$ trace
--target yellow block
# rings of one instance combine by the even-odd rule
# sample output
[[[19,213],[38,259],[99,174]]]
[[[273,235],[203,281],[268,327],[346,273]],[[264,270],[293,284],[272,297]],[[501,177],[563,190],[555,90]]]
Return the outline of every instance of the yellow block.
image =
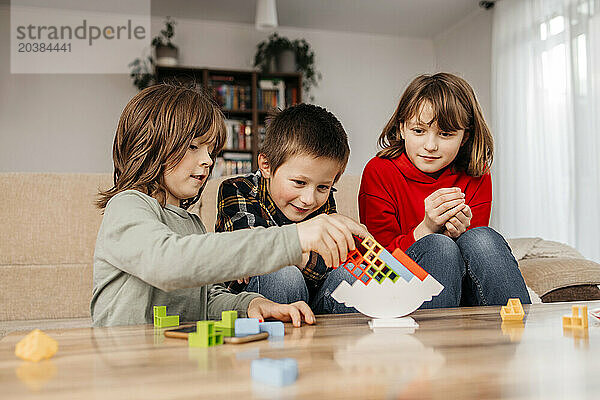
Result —
[[[43,359],[51,358],[58,350],[58,343],[56,341],[39,329],[36,329],[32,331],[20,341],[17,344],[15,348],[15,355],[27,361],[32,361],[37,362]]]
[[[516,298],[512,298],[508,300],[506,307],[502,305],[500,314],[503,321],[518,321],[522,320],[524,316],[524,311],[520,299]]]
[[[572,306],[572,316],[566,315],[562,317],[563,328],[578,328],[583,329],[588,328],[588,323],[587,306]]]

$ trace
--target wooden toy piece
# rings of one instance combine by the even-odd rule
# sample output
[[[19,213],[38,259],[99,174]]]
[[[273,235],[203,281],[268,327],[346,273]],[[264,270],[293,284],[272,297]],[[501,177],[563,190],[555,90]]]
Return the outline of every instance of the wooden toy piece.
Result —
[[[588,323],[587,306],[572,306],[572,316],[566,315],[562,317],[563,328],[571,328],[588,329]]]
[[[259,326],[260,332],[268,332],[270,338],[271,337],[282,337],[285,335],[285,331],[283,323],[279,321],[275,321],[273,322],[265,322],[259,323]]]
[[[503,321],[521,321],[524,316],[524,311],[520,299],[516,298],[510,298],[508,301],[506,306],[502,306],[501,309],[500,314]]]
[[[27,361],[39,362],[41,360],[50,358],[58,351],[58,345],[57,341],[53,339],[42,331],[38,329],[35,329],[18,342],[15,348],[15,355]]]
[[[160,328],[170,327],[179,325],[179,315],[167,316],[166,311],[166,306],[153,306],[154,318],[154,326]]]
[[[251,375],[252,379],[263,383],[278,386],[282,386],[291,384],[297,380],[298,374],[298,369],[297,360],[290,358],[276,359],[264,358],[253,360],[251,364]]]
[[[256,334],[260,333],[259,320],[256,318],[237,318],[235,321],[235,336],[238,337]]]

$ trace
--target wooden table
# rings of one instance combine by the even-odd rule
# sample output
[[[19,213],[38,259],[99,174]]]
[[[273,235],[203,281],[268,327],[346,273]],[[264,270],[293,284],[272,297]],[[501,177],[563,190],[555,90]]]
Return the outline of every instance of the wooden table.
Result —
[[[578,333],[562,330],[561,315],[570,313],[572,303],[525,305],[526,316],[523,324],[502,325],[498,307],[485,307],[418,311],[412,315],[420,326],[414,333],[390,328],[372,332],[367,325],[368,318],[357,314],[319,317],[317,325],[298,328],[287,326],[285,340],[256,342],[242,345],[226,345],[205,349],[189,349],[186,341],[166,338],[151,326],[51,330],[47,332],[59,342],[59,351],[54,358],[38,363],[24,362],[14,356],[14,347],[24,332],[10,334],[0,341],[0,398],[5,399],[16,398],[97,399],[140,398],[148,399],[247,398],[398,398],[451,399],[516,398],[600,398],[600,323],[591,317],[589,329]],[[298,360],[299,378],[294,385],[279,388],[253,382],[250,377],[250,361],[259,357],[281,358],[289,356]],[[598,301],[587,303],[589,310],[600,308]]]

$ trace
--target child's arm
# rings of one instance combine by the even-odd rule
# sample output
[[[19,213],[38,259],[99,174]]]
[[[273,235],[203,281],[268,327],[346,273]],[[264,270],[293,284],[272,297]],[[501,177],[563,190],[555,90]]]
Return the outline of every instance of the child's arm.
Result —
[[[297,227],[293,225],[266,229],[262,228],[257,229],[223,233],[189,234],[178,234],[160,220],[162,208],[155,200],[135,191],[127,191],[114,197],[106,208],[97,245],[106,262],[140,279],[153,286],[166,291],[201,286],[247,276],[265,274],[300,261],[303,249],[298,237]]]
[[[377,241],[391,251],[397,248],[401,248],[404,252],[415,242],[413,234],[413,230],[403,233],[397,218],[397,207],[403,207],[390,194],[386,188],[390,186],[389,181],[394,179],[393,173],[386,171],[389,167],[385,165],[388,161],[377,158],[374,158],[366,165],[362,176],[358,199],[359,207],[360,221],[368,227],[369,231]]]
[[[368,234],[364,228],[350,219],[337,215],[311,220],[295,225],[220,233],[195,234],[179,235],[160,221],[160,205],[155,200],[135,191],[127,191],[114,197],[107,206],[98,239],[97,248],[106,262],[156,287],[166,291],[199,286],[249,276],[266,274],[288,265],[296,265],[301,261],[303,252],[318,251],[330,265],[341,257],[346,257],[348,250],[354,249],[353,233],[363,238]]]

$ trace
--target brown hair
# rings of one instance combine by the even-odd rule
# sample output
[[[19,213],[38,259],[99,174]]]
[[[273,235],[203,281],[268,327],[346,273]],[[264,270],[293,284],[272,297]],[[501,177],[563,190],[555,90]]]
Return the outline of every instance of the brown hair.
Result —
[[[405,143],[398,131],[405,123],[418,114],[423,104],[429,102],[433,109],[435,117],[429,124],[436,121],[440,130],[449,132],[464,129],[468,139],[461,147],[453,163],[453,168],[458,171],[463,171],[471,176],[480,176],[488,172],[493,160],[493,139],[490,131],[483,117],[480,106],[471,87],[463,78],[447,73],[440,73],[432,75],[420,75],[411,82],[404,92],[394,113],[384,128],[377,142],[382,149],[376,156],[383,158],[395,158],[401,155],[405,150]]]
[[[114,186],[108,190],[100,192],[96,205],[103,210],[111,198],[122,191],[133,189],[143,192],[157,199],[164,208],[166,203],[167,191],[164,181],[164,172],[178,164],[184,156],[193,139],[199,137],[203,143],[215,143],[210,157],[214,160],[226,141],[226,129],[221,111],[213,101],[194,86],[190,85],[186,86],[169,84],[159,84],[144,89],[131,99],[122,112],[115,135],[113,146],[113,159],[114,167],[113,180]],[[182,200],[181,207],[187,208],[198,200],[204,186],[194,198]]]
[[[319,106],[301,103],[281,111],[272,112],[267,119],[266,135],[260,151],[268,160],[273,173],[286,161],[293,155],[305,154],[317,157],[326,157],[338,161],[340,165],[340,171],[334,180],[337,181],[345,169],[349,156],[350,150],[345,130],[339,120],[330,112]]]

